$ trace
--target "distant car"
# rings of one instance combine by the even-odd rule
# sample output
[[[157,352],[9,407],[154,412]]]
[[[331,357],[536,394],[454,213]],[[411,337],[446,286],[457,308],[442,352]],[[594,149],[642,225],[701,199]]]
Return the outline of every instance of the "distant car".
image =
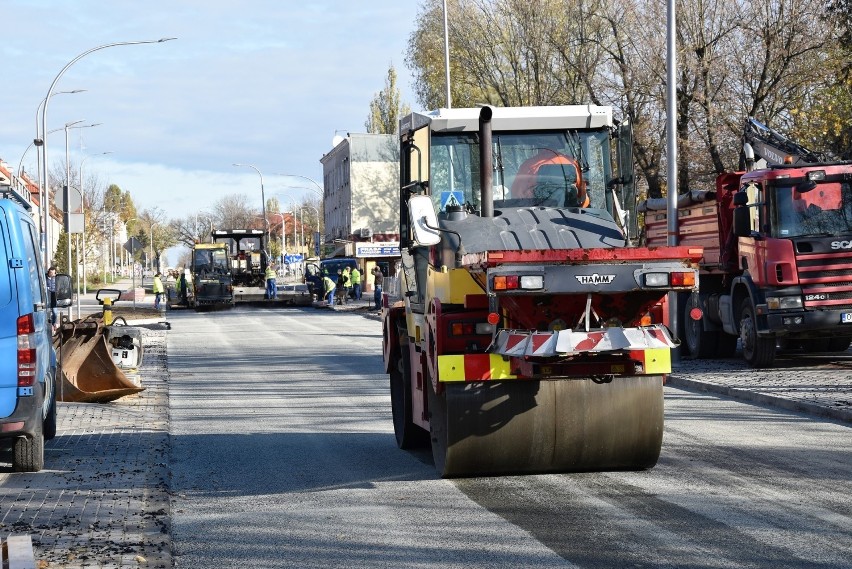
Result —
[[[11,443],[13,471],[36,472],[44,467],[44,442],[55,436],[57,424],[56,411],[56,394],[57,360],[52,341],[51,300],[46,287],[46,274],[41,259],[37,229],[29,211],[20,202],[4,197],[0,201],[0,449]],[[57,307],[69,306],[71,302],[71,284],[69,275],[56,275],[56,293]]]

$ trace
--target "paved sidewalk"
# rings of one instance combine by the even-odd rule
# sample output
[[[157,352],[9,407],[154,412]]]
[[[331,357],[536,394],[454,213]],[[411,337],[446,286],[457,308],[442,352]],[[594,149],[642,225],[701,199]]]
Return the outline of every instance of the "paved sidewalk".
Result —
[[[40,567],[77,569],[88,568],[115,569],[145,567],[169,569],[172,565],[169,531],[169,500],[168,375],[166,355],[166,332],[162,324],[143,330],[144,357],[140,372],[145,391],[107,404],[58,403],[58,436],[46,444],[46,469],[39,473],[12,473],[8,451],[0,452],[0,534],[31,534]]]
[[[774,368],[762,369],[751,369],[738,353],[735,358],[722,360],[693,360],[685,359],[675,364],[673,372],[667,379],[667,385],[718,394],[753,403],[765,405],[845,422],[852,423],[852,350],[841,354],[808,355],[791,353],[777,356]]]

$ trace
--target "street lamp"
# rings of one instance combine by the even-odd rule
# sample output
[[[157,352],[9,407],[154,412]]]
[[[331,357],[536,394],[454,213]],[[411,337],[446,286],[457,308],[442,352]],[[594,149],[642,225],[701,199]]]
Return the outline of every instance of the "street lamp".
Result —
[[[322,198],[324,194],[324,188],[317,182],[311,178],[306,176],[294,174],[276,173],[275,175],[283,176],[288,177],[295,177],[304,179],[314,184],[319,191],[313,190],[312,188],[305,186],[301,186],[312,191]]]
[[[238,167],[248,167],[253,169],[259,174],[260,178],[261,187],[262,203],[262,212],[264,224],[264,230],[267,235],[269,232],[269,224],[266,213],[265,193],[264,190],[263,176],[260,170],[255,166],[250,164],[234,163],[233,166]],[[268,260],[268,253],[267,258]]]
[[[23,162],[26,155],[32,146],[41,146],[43,143],[43,137],[40,131],[38,118],[45,100],[41,100],[37,108],[36,115],[36,137],[26,148],[20,159],[17,171],[19,176],[21,176],[23,172]],[[74,94],[87,91],[84,89],[77,89],[79,90],[63,91],[58,91],[51,96],[55,96],[61,94]],[[38,176],[41,170],[40,165],[40,156],[37,152],[37,165],[36,172]],[[48,132],[49,134],[63,129],[59,128]],[[41,203],[42,198],[40,195],[39,198]]]
[[[153,258],[154,250],[153,243],[154,245],[153,236],[154,232],[153,227],[158,224],[152,221],[149,228],[150,230],[150,239],[149,244],[150,248],[149,261],[149,270],[153,271]]]
[[[260,178],[262,201],[262,213],[265,227],[267,232],[269,224],[266,214],[265,192],[264,188],[263,175],[261,171],[255,166],[250,164],[234,163],[233,166],[238,167],[248,167],[254,169],[258,174]]]
[[[285,237],[285,221],[284,214],[280,212],[273,212],[272,215],[281,215],[281,221],[282,227],[281,231],[282,235],[281,242],[282,250],[281,254],[282,264],[283,266],[284,257],[286,248]]]
[[[83,164],[90,158],[101,155],[112,154],[112,151],[107,151],[96,154],[83,157],[79,165],[79,175],[81,198],[81,210],[84,216],[84,221],[82,239],[83,258],[82,269],[84,277],[83,280],[83,293],[87,294],[86,267],[86,243],[85,220],[85,203],[84,194],[83,171]]]
[[[70,200],[70,192],[71,188],[70,179],[70,168],[68,150],[68,132],[69,128],[85,128],[98,126],[100,123],[78,126],[83,120],[69,122],[64,125],[65,137],[65,160],[66,172],[65,189],[63,197],[63,211],[64,221],[67,237],[66,247],[67,253],[67,263],[68,275],[72,274],[71,267],[71,261]],[[78,319],[80,310],[79,272],[78,270],[77,287],[76,293],[77,297]],[[82,187],[80,190],[81,203],[82,208],[83,196]],[[77,257],[79,261],[79,247],[75,247],[77,250]],[[69,305],[69,321],[71,318],[71,308]]]
[[[72,65],[84,57],[96,51],[115,46],[160,43],[172,40],[177,38],[162,38],[158,40],[152,40],[121,42],[117,42],[101,45],[87,50],[78,55],[66,64],[60,71],[53,80],[43,101],[43,105],[41,113],[41,132],[47,132],[47,115],[50,98],[52,97],[53,90],[59,80]],[[39,182],[40,184],[39,190],[41,195],[44,199],[43,203],[44,209],[44,227],[45,233],[49,234],[50,214],[47,175],[48,154],[46,141],[44,141],[42,148],[42,169]],[[48,254],[47,247],[45,247],[45,266],[47,266],[48,260]],[[50,243],[49,238],[45,243]]]
[[[323,186],[313,179],[307,176],[296,174],[280,173],[276,173],[276,175],[287,177],[291,177],[300,178],[309,181],[318,189],[316,190],[307,186],[298,186],[312,191],[319,196],[320,200],[320,205],[324,207],[324,190]],[[319,232],[319,212],[317,215],[317,232]]]

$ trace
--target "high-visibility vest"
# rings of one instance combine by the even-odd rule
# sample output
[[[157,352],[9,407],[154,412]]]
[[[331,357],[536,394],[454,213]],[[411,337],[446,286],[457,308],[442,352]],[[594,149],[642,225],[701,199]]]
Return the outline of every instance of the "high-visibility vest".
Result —
[[[360,285],[361,279],[360,271],[356,268],[353,268],[350,275],[350,282],[354,285]]]
[[[274,269],[270,267],[267,267],[265,274],[266,279],[272,279],[276,278],[276,273]]]
[[[325,292],[327,293],[335,289],[336,285],[334,281],[330,278],[327,275],[323,280],[325,288]]]
[[[152,290],[154,294],[159,293],[163,293],[164,291],[163,285],[160,277],[154,277],[153,283]]]

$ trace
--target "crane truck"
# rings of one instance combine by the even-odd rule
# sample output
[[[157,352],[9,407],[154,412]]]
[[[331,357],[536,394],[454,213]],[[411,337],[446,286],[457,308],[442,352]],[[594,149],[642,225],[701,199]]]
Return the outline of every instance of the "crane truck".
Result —
[[[713,191],[691,191],[678,197],[678,238],[681,245],[702,247],[705,253],[700,262],[700,288],[680,299],[684,346],[696,358],[732,357],[740,340],[744,359],[753,367],[771,367],[779,347],[824,352],[845,352],[852,341],[852,162],[841,162],[811,151],[753,119],[747,119],[744,131],[746,170],[719,174]],[[645,213],[645,241],[648,246],[667,242],[667,215],[665,199],[646,199],[638,208]]]
[[[671,368],[670,350],[675,344],[666,326],[650,321],[651,310],[671,291],[692,291],[697,286],[699,247],[630,247],[622,223],[626,216],[620,205],[632,187],[631,130],[626,122],[616,125],[610,107],[582,106],[442,109],[427,113],[413,113],[400,120],[400,235],[401,265],[398,296],[383,294],[383,361],[389,377],[394,430],[398,447],[406,449],[430,443],[437,473],[443,477],[522,473],[651,468],[660,454],[663,426],[663,380]]]

